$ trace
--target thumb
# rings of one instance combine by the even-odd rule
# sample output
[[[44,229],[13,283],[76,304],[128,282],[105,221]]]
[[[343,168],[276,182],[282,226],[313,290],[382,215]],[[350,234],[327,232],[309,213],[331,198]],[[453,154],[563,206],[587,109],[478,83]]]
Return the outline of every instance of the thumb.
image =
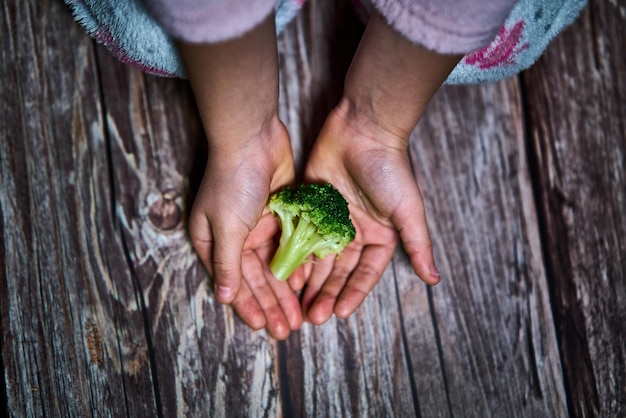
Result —
[[[215,290],[218,302],[227,304],[232,302],[236,296],[240,287],[242,276],[242,272],[241,268],[243,247],[247,237],[247,233],[237,233],[231,229],[225,228],[216,228],[212,230],[213,240],[211,267],[215,284]]]
[[[439,274],[434,259],[432,242],[428,226],[422,196],[416,184],[414,188],[405,198],[402,203],[392,215],[391,220],[398,231],[405,250],[410,260],[412,267],[421,280],[430,285],[436,285],[440,280]]]

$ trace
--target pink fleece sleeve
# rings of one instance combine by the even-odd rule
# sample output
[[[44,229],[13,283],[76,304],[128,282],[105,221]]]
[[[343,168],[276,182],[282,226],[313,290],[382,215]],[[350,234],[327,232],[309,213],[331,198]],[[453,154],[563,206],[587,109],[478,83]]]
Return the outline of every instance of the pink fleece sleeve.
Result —
[[[217,42],[237,37],[252,29],[271,13],[274,7],[275,0],[144,0],[145,5],[153,17],[161,26],[166,31],[175,38],[194,43],[206,43]]]
[[[431,50],[443,53],[465,54],[480,48],[484,46],[494,39],[505,20],[518,0],[371,0],[374,7],[387,21],[394,28],[411,41],[419,44]]]

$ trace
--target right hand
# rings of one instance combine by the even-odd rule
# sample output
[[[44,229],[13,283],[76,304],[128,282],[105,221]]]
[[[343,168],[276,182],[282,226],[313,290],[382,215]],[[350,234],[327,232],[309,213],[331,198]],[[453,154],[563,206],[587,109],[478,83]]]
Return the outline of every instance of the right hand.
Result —
[[[205,173],[191,212],[189,223],[192,242],[207,270],[215,281],[217,301],[224,303],[231,303],[243,321],[254,329],[265,327],[272,336],[278,339],[286,338],[290,330],[299,328],[302,319],[297,298],[287,283],[278,283],[269,271],[267,259],[278,225],[265,209],[269,194],[294,182],[294,170],[288,133],[277,116],[278,100],[278,62],[274,14],[270,14],[265,20],[238,37],[212,43],[197,43],[179,42],[178,47],[188,75],[207,137],[209,154]]]
[[[265,207],[270,193],[293,183],[294,171],[289,137],[284,126],[276,117],[266,133],[242,142],[244,146],[226,150],[218,147],[210,147],[205,173],[190,214],[189,229],[193,245],[208,272],[214,281],[217,300],[222,303],[231,304],[242,320],[253,329],[266,328],[275,339],[285,339],[292,330],[301,327],[302,319],[299,301],[288,283],[277,281],[267,267],[274,248],[274,237],[278,231],[277,222]]]

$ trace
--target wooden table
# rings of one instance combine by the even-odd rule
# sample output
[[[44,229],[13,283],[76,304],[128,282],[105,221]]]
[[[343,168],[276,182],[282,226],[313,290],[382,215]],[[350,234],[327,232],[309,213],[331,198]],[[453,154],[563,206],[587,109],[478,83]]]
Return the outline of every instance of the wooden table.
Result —
[[[172,416],[443,417],[626,417],[626,7],[623,2],[592,0],[576,23],[556,39],[536,65],[518,77],[492,84],[441,88],[413,135],[409,154],[426,202],[442,283],[429,289],[415,278],[400,248],[381,281],[354,316],[315,327],[306,325],[283,343],[248,329],[229,309],[215,302],[205,274],[186,238],[185,217],[204,164],[203,134],[187,83],[148,76],[119,63],[87,37],[60,0],[5,0],[0,11],[0,276],[0,298],[3,382],[0,407],[14,417],[85,416],[168,417]],[[362,28],[347,3],[312,1],[280,37],[281,114],[293,138],[296,158],[300,168],[325,116],[340,96],[342,79]]]

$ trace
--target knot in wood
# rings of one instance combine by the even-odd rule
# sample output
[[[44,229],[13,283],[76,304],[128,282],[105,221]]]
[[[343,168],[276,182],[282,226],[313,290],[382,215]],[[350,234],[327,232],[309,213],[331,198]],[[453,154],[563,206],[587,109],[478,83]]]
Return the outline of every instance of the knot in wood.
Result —
[[[164,193],[161,197],[154,202],[150,208],[148,216],[152,224],[156,227],[162,230],[170,230],[175,228],[179,223],[181,219],[181,209],[175,200],[176,196],[171,193]]]
[[[104,348],[97,324],[93,319],[87,319],[85,326],[85,338],[88,352],[91,362],[95,364],[98,368],[102,368],[104,361]]]

